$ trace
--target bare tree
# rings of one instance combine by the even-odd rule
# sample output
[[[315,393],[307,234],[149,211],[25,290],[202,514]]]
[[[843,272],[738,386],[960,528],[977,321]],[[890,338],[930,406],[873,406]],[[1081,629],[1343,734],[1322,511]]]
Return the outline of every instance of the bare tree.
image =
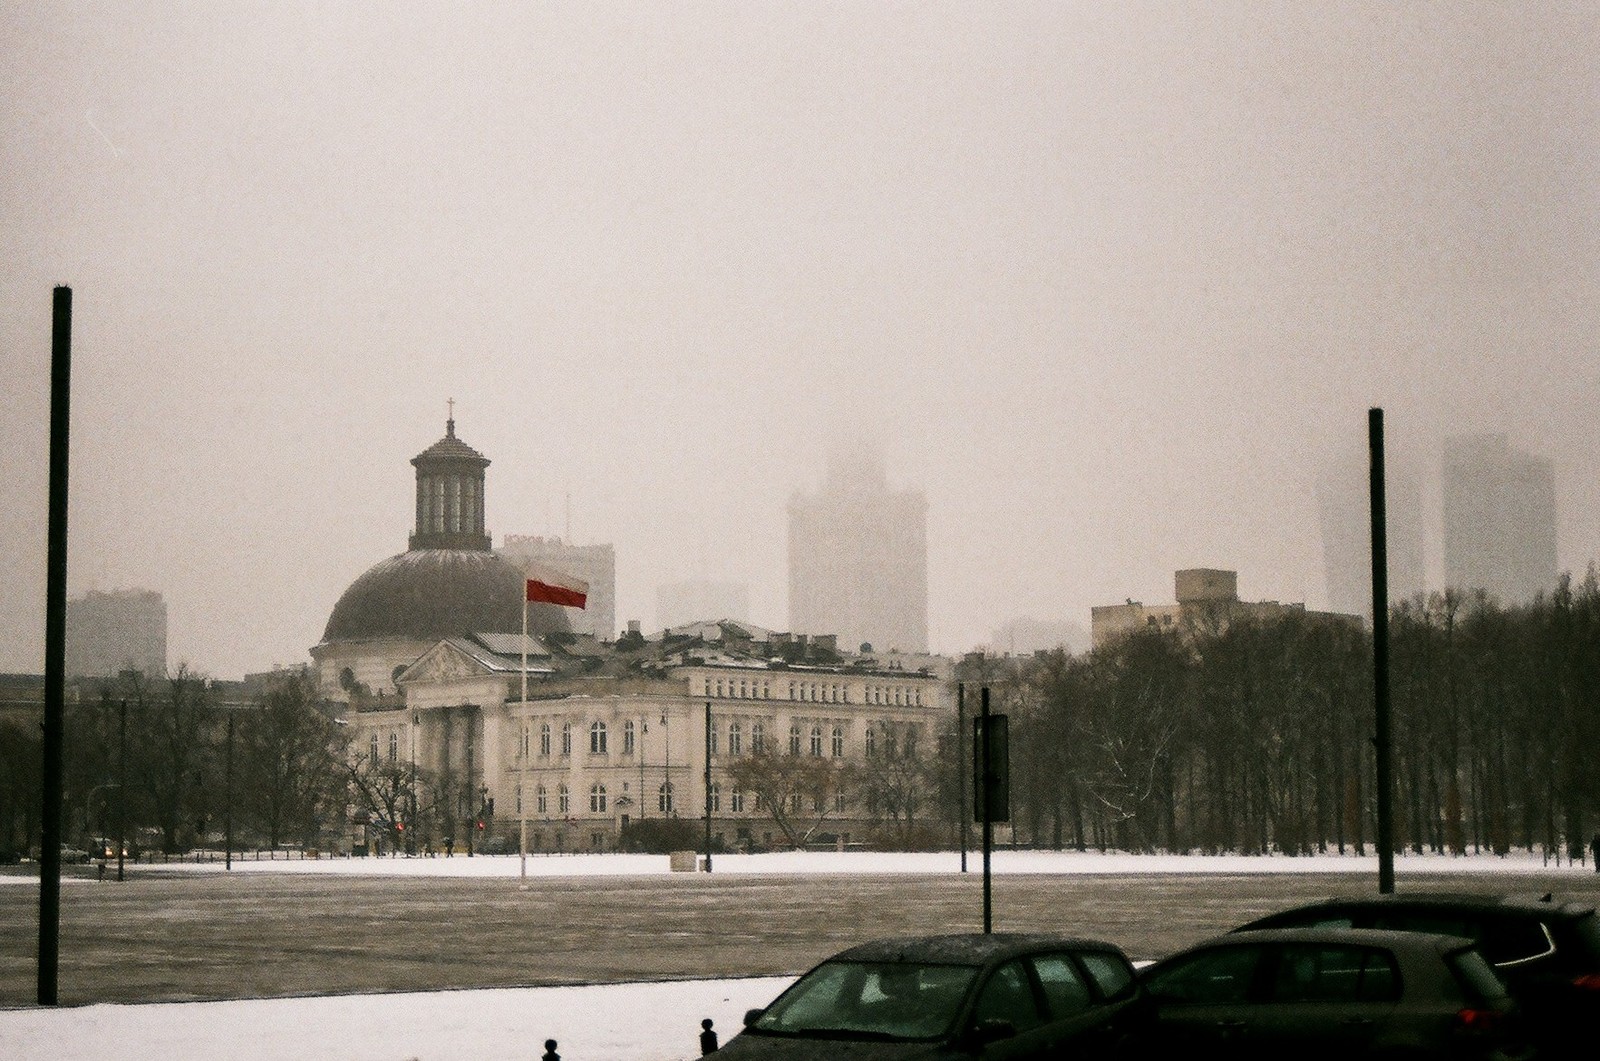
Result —
[[[769,747],[734,759],[726,769],[734,786],[753,795],[757,809],[767,812],[791,847],[801,848],[814,837],[837,810],[842,797],[848,800],[853,776],[840,760],[800,754],[780,754]]]

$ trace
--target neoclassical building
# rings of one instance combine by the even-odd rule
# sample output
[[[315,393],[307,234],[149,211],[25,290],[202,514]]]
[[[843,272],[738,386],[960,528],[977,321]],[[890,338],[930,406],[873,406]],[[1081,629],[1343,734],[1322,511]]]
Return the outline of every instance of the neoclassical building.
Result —
[[[732,775],[736,762],[764,752],[826,762],[833,767],[864,767],[932,753],[949,715],[945,679],[934,657],[840,656],[831,637],[813,639],[773,633],[738,622],[701,623],[609,645],[564,635],[529,639],[525,697],[521,638],[460,637],[441,639],[399,676],[405,706],[358,713],[370,752],[413,756],[427,778],[452,778],[458,819],[492,807],[481,835],[516,839],[526,817],[529,850],[608,850],[632,821],[669,817],[701,822],[709,803],[713,836],[727,846],[783,844],[770,811]],[[800,827],[842,838],[864,836],[890,812],[860,788],[827,794],[828,806],[795,805],[793,815]]]

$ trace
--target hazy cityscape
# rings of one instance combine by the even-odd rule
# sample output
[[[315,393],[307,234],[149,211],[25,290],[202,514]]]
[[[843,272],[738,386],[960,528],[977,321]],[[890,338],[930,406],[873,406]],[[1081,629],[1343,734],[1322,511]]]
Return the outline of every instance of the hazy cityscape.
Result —
[[[49,865],[72,879],[62,972],[69,1006],[417,992],[423,1022],[446,991],[640,988],[627,995],[527,995],[517,1017],[486,995],[431,1029],[410,1014],[282,1008],[273,1028],[314,1027],[315,1046],[267,1035],[252,1057],[541,1056],[665,1060],[739,1033],[731,1059],[790,1038],[939,1042],[965,1056],[1045,1056],[1092,1027],[1124,1045],[1182,1044],[1183,967],[1211,937],[1337,892],[1405,891],[1450,893],[1452,952],[1373,929],[1349,971],[1508,1055],[1567,1043],[1600,975],[1600,570],[1600,79],[1600,7],[1414,3],[990,3],[390,5],[0,4],[0,477],[0,1054],[105,1049],[91,1023],[32,1024],[30,974],[49,965]],[[73,292],[62,711],[46,701],[52,306],[61,285]],[[853,970],[861,1011],[904,999],[894,966],[925,960],[915,1020],[812,1027],[778,994],[824,959]],[[236,1022],[149,1009],[144,1058],[213,1055]],[[1387,599],[1374,602],[1369,411],[1383,414]],[[1346,949],[1368,921],[1263,926],[1271,946]],[[1430,961],[1462,997],[1414,998]],[[926,968],[976,970],[941,1003]],[[992,1000],[1008,974],[1034,985],[1014,1009]],[[983,847],[981,907],[966,856]],[[644,981],[699,984],[669,999]]]

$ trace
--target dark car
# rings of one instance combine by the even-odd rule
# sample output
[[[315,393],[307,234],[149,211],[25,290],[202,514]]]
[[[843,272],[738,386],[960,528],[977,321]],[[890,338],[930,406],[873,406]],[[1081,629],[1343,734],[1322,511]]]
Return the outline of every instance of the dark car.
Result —
[[[939,1058],[1028,1059],[1054,1057],[1069,1049],[1076,1057],[1112,1055],[1142,1015],[1136,976],[1127,956],[1115,946],[1098,941],[1032,934],[964,934],[878,941],[849,948],[806,973],[765,1008],[748,1012],[743,1030],[714,1055],[721,1059],[890,1059]]]
[[[1152,1022],[1136,1042],[1133,1056],[1326,1059],[1360,1057],[1480,1059],[1499,1061],[1532,1057],[1517,1020],[1515,1003],[1478,949],[1468,939],[1419,933],[1342,929],[1280,929],[1233,933],[1186,950],[1147,967],[1138,974],[1152,1009]]]
[[[1333,899],[1272,914],[1243,926],[1239,931],[1295,926],[1374,928],[1435,932],[1465,937],[1474,940],[1518,1002],[1531,1037],[1551,1057],[1599,1051],[1600,1015],[1600,918],[1592,904],[1558,901],[1553,897],[1447,894],[1399,894]]]

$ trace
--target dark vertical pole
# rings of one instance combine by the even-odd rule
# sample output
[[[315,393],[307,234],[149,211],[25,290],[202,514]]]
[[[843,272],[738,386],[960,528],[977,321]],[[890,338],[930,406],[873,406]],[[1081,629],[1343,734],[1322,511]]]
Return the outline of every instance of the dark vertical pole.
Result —
[[[37,1000],[40,1005],[57,1005],[60,913],[60,854],[62,825],[64,725],[64,658],[67,545],[71,303],[71,289],[60,285],[53,290],[52,355],[45,653],[45,698],[42,743],[42,835]]]
[[[978,761],[981,765],[981,775],[975,775],[974,783],[979,793],[982,822],[983,912],[983,930],[986,935],[992,933],[992,877],[991,872],[992,832],[991,809],[989,805],[991,757],[989,724],[990,720],[989,687],[983,686],[980,691],[980,719]]]
[[[1373,407],[1369,412],[1369,425],[1373,614],[1375,731],[1374,741],[1377,791],[1377,839],[1379,866],[1379,893],[1388,894],[1394,890],[1389,674],[1388,601],[1386,566],[1386,515],[1382,409]]]
[[[712,757],[712,726],[711,703],[708,699],[705,705],[705,768],[704,772],[705,806],[704,840],[705,852],[705,871],[709,874],[712,870],[712,853],[711,846],[712,816],[711,795],[712,773],[711,761]]]
[[[225,870],[231,870],[232,839],[233,779],[233,762],[235,723],[235,715],[230,711],[227,717],[225,768]]]
[[[968,826],[968,814],[966,801],[967,787],[967,775],[964,700],[964,682],[958,682],[958,723],[957,728],[958,750],[958,807],[960,862],[960,872],[964,873],[968,872],[967,857],[969,835]]]
[[[119,805],[117,819],[117,835],[118,881],[124,881],[124,863],[127,789],[126,784],[126,737],[127,701],[125,697],[120,701],[119,716],[119,736],[118,781]]]

